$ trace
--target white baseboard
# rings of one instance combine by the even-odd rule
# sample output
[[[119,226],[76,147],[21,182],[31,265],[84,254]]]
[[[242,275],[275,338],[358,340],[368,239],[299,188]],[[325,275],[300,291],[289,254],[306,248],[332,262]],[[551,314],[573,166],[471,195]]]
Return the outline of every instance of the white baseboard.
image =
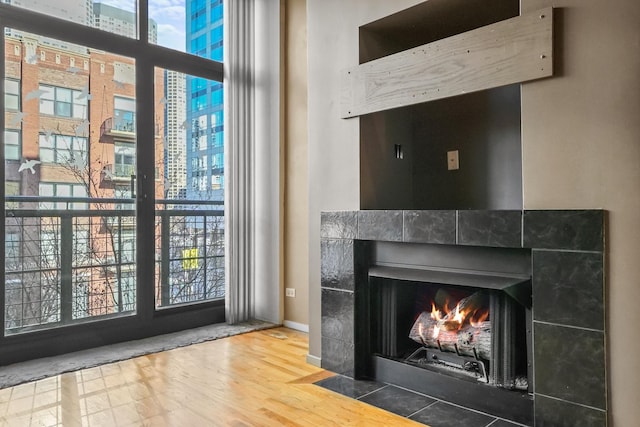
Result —
[[[321,368],[321,358],[319,357],[308,354],[307,353],[306,360],[307,363],[317,367]]]
[[[283,326],[288,328],[307,333],[309,332],[309,327],[307,324],[303,324],[296,322],[285,320],[283,322]]]

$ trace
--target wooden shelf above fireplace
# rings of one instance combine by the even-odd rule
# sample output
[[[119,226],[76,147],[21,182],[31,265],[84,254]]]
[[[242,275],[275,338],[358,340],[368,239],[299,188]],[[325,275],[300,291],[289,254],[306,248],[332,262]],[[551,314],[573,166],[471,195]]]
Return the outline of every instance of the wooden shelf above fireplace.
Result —
[[[343,80],[341,106],[341,118],[347,118],[503,86],[553,76],[552,8],[547,8],[536,12],[522,15],[371,61],[343,71]]]

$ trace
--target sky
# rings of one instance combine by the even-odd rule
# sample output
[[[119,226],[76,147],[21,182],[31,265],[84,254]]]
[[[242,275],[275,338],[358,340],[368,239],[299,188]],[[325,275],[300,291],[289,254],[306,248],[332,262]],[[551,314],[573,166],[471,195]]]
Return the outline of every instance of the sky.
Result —
[[[167,47],[182,51],[185,51],[185,13],[186,7],[185,0],[149,0],[149,17],[158,23],[158,44]],[[135,11],[136,7],[136,0],[102,0],[101,3],[129,11]]]

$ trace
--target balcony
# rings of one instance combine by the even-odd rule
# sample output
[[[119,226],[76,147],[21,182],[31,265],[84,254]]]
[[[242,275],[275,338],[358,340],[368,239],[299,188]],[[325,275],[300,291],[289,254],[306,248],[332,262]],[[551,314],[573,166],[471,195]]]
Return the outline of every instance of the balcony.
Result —
[[[135,142],[136,138],[136,126],[135,119],[123,119],[117,120],[112,117],[105,120],[100,127],[100,135],[99,142],[113,144],[116,140],[121,141]]]
[[[116,205],[135,206],[135,199],[105,199],[15,196],[8,197],[5,221],[5,326],[7,334],[56,327],[105,318],[135,314],[137,305],[137,275],[136,254],[137,236],[135,230],[136,216],[134,210],[118,210]],[[224,298],[225,273],[224,268],[224,214],[222,202],[199,202],[159,200],[156,204],[154,249],[156,261],[154,267],[156,309]]]
[[[121,164],[114,164],[114,178],[116,179],[123,180],[121,179],[129,180],[133,177],[135,177],[136,169],[135,165]]]

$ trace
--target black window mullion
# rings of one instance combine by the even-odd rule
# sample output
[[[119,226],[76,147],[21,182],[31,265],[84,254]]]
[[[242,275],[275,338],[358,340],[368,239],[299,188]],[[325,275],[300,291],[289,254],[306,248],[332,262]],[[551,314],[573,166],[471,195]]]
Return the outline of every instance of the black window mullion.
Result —
[[[143,43],[148,44],[149,17],[148,8],[148,0],[138,0],[138,14],[137,12],[138,20],[138,24],[139,38]]]
[[[147,248],[147,250],[137,250],[137,306],[140,317],[146,322],[151,322],[155,308],[155,249],[155,185],[154,173],[155,153],[155,145],[154,64],[144,57],[136,58],[136,107],[137,135],[136,139],[137,179],[137,243],[136,248]]]
[[[0,288],[0,313],[2,320],[0,323],[2,330],[0,333],[0,344],[4,344],[5,332],[5,315],[6,311],[5,306],[5,290],[6,286],[5,277],[6,262],[5,243],[0,246],[0,273],[3,285]],[[3,36],[0,45],[0,91],[5,94],[5,49],[4,34],[6,33],[4,23],[2,17],[0,17],[0,26]],[[3,149],[0,149],[0,174],[3,178],[3,183],[0,187],[0,199],[4,205],[5,195],[5,156],[4,143],[5,136],[3,130],[0,134]],[[0,106],[0,129],[5,130],[5,104],[3,95]],[[5,216],[6,214],[4,206],[0,210],[0,236],[5,237]]]

